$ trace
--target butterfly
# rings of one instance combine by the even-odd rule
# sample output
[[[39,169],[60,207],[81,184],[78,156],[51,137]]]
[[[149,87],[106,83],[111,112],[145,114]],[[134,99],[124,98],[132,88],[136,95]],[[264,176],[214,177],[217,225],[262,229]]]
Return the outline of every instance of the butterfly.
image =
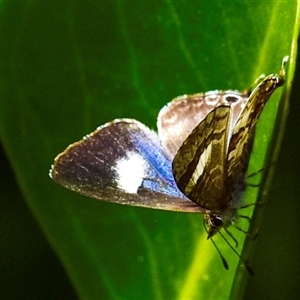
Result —
[[[254,139],[256,123],[265,105],[272,94],[285,80],[285,65],[287,56],[283,60],[283,66],[279,73],[261,77],[253,89],[245,92],[239,92],[234,90],[222,91],[214,91],[177,97],[160,110],[157,121],[158,133],[157,133],[135,119],[118,119],[101,126],[78,142],[72,144],[56,157],[50,171],[51,178],[63,186],[85,196],[115,203],[164,210],[197,213],[203,213],[209,238],[213,237],[222,228],[226,228],[236,221],[238,209],[243,206],[243,193],[246,187],[245,179]]]

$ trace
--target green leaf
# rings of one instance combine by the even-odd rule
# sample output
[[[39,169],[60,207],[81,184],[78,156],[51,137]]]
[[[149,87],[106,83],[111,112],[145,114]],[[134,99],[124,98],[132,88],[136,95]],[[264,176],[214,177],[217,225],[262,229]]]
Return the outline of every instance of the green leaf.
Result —
[[[1,140],[8,156],[25,199],[62,262],[81,298],[88,299],[204,299],[229,298],[238,259],[225,242],[218,236],[215,240],[230,266],[229,272],[223,269],[220,258],[210,241],[206,241],[201,216],[119,206],[84,198],[55,184],[48,176],[48,171],[55,156],[67,146],[101,125],[115,118],[135,118],[154,129],[158,110],[175,96],[218,89],[244,89],[249,87],[259,75],[278,72],[283,56],[290,55],[287,85],[272,97],[260,120],[249,172],[254,172],[265,166],[264,157],[271,139],[277,110],[286,117],[286,100],[278,101],[284,90],[289,95],[295,65],[296,45],[298,34],[298,9],[296,1],[274,1],[212,2],[206,1],[180,2],[167,0],[163,2],[134,2],[130,1],[98,2],[46,2],[2,3],[0,27],[1,61],[1,93],[0,112]],[[233,229],[240,251],[245,236]],[[246,198],[254,202],[258,191],[247,191]],[[238,279],[239,284],[249,275],[242,269]],[[244,290],[242,284],[236,293],[242,294]]]

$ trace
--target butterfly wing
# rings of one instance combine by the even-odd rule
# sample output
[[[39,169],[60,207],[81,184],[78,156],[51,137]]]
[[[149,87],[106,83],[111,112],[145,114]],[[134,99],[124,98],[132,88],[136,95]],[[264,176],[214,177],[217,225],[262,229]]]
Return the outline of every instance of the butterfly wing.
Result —
[[[208,114],[206,118],[197,126],[187,138],[182,145],[175,156],[172,164],[174,177],[180,190],[190,199],[208,211],[221,211],[224,207],[226,200],[224,196],[227,194],[226,187],[227,176],[226,167],[226,157],[228,141],[228,137],[232,115],[232,111],[230,106],[218,106]]]
[[[235,122],[247,99],[249,95],[247,91],[242,93],[237,91],[229,90],[227,91],[211,91],[211,92],[180,96],[176,98],[161,109],[158,116],[157,126],[158,128],[158,135],[165,149],[167,150],[171,157],[174,157],[182,144],[197,125],[216,107],[222,105],[231,105],[232,109],[232,120]]]
[[[120,119],[102,126],[82,140],[69,146],[66,150],[57,156],[50,172],[50,176],[57,182],[67,188],[89,197],[126,205],[146,207],[166,210],[192,212],[202,212],[201,208],[184,196],[178,189],[173,177],[171,167],[171,160],[162,147],[156,134],[144,125],[134,120]]]
[[[245,107],[241,112],[234,126],[228,150],[227,158],[228,164],[228,182],[229,186],[234,186],[238,180],[244,180],[244,175],[247,170],[254,139],[255,129],[257,121],[265,105],[273,92],[284,83],[284,78],[285,74],[283,69],[278,75],[269,75],[265,77],[251,93]]]

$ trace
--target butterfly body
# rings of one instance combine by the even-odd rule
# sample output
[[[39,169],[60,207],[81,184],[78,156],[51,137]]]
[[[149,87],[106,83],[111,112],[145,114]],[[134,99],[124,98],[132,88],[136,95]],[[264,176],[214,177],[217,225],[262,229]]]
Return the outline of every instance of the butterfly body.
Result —
[[[57,156],[49,174],[55,181],[68,188],[86,196],[120,204],[175,211],[201,213],[205,213],[205,221],[208,226],[208,237],[211,237],[222,228],[227,228],[235,221],[238,209],[243,206],[243,194],[246,187],[245,178],[253,143],[256,123],[263,108],[270,96],[284,81],[284,69],[277,75],[270,75],[263,78],[253,90],[241,93],[233,90],[212,92],[178,97],[163,108],[158,115],[158,134],[136,120],[128,119],[117,119],[100,127],[82,140],[69,146],[66,150]]]

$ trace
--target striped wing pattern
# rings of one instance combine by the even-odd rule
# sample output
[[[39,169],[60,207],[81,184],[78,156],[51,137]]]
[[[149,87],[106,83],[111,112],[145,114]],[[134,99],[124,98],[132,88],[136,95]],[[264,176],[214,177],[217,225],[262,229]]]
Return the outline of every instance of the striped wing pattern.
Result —
[[[117,119],[100,127],[82,140],[71,145],[67,149],[57,156],[50,171],[50,177],[65,187],[87,196],[111,202],[128,205],[176,211],[205,213],[205,219],[209,227],[209,238],[222,227],[227,227],[232,223],[241,202],[236,200],[241,194],[245,186],[244,180],[252,147],[256,123],[267,101],[276,88],[284,83],[285,72],[283,67],[278,75],[265,76],[251,92],[225,91],[214,91],[206,93],[182,96],[175,99],[164,107],[158,115],[158,135],[140,122],[130,119]]]
[[[244,104],[239,106],[240,110],[238,114],[234,113],[233,106],[229,103],[225,106],[218,103],[207,116],[192,132],[185,140],[177,152],[172,163],[174,177],[180,190],[190,199],[209,212],[205,219],[210,227],[214,226],[214,221],[218,216],[218,228],[210,228],[209,231],[209,237],[216,233],[220,228],[229,226],[233,221],[236,216],[237,209],[242,205],[240,199],[245,188],[245,176],[247,169],[252,148],[255,131],[255,126],[264,106],[275,89],[283,84],[285,76],[284,67],[277,75],[269,75],[263,78],[250,94]]]
[[[284,80],[284,73],[280,71],[279,75],[270,75],[264,78],[260,84],[255,88],[251,94],[234,127],[229,146],[227,158],[228,164],[228,179],[231,186],[236,182],[236,177],[239,174],[244,174],[247,170],[250,156],[252,148],[255,131],[255,127],[258,119],[264,107],[271,95],[275,90],[275,89],[283,84]]]
[[[219,106],[210,112],[207,116],[192,132],[182,145],[175,156],[172,164],[174,177],[180,190],[189,198],[208,211],[211,210],[216,210],[220,207],[219,199],[222,199],[226,190],[226,168],[227,166],[226,161],[227,143],[230,125],[229,125],[231,118],[231,111],[230,106]]]

